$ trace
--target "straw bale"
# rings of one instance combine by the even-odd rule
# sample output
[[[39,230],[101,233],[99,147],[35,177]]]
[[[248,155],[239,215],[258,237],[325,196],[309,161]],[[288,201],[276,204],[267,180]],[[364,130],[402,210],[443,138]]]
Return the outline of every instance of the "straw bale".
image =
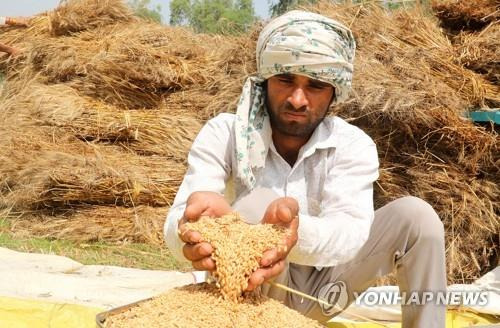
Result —
[[[104,241],[109,242],[143,242],[155,245],[163,245],[163,227],[168,209],[167,207],[161,207],[139,206],[130,208],[115,206],[77,206],[66,210],[54,216],[44,212],[31,214],[12,221],[11,229],[18,235],[23,235],[70,240],[80,242]],[[17,217],[14,211],[6,214],[11,217]]]
[[[48,21],[48,16],[45,14],[41,14],[30,19],[28,27],[10,26],[4,25],[0,27],[0,35],[1,37],[0,42],[15,47],[25,52],[30,47],[31,43],[42,38],[46,38],[49,36]],[[20,58],[15,58],[15,59],[4,53],[0,53],[0,72],[7,73],[10,68],[14,67],[18,63]],[[23,57],[23,55],[17,57]]]
[[[213,70],[216,59],[211,51],[196,45],[200,39],[183,29],[166,27],[151,23],[137,23],[117,24],[93,31],[84,32],[75,37],[62,37],[48,42],[44,39],[34,42],[28,54],[28,58],[34,70],[44,75],[50,83],[66,82],[82,94],[97,98],[114,105],[130,108],[153,108],[158,106],[165,97],[177,90],[184,89],[193,84],[205,84],[213,82],[215,78]],[[193,45],[191,50],[187,50],[189,45]]]
[[[62,209],[81,204],[137,206],[138,205],[167,206],[171,204],[185,172],[185,165],[157,156],[138,156],[108,149],[101,151],[95,147],[78,145],[79,151],[65,149],[65,145],[38,144],[40,150],[27,153],[16,149],[17,141],[14,137],[11,147],[6,147],[6,151],[0,155],[2,162],[0,184],[0,207],[12,208],[16,211],[29,211],[47,209]]]
[[[480,179],[463,173],[460,167],[452,165],[434,164],[432,169],[428,168],[433,164],[432,161],[425,161],[421,168],[417,166],[408,170],[409,180],[418,181],[414,188],[413,194],[429,201],[434,208],[439,212],[445,225],[447,244],[447,256],[449,260],[448,272],[450,280],[454,278],[458,280],[466,281],[474,279],[477,273],[483,274],[487,272],[489,267],[496,267],[499,255],[500,257],[498,236],[500,232],[500,219],[498,215],[500,211],[500,203],[496,200],[500,199],[500,192],[496,180]]]
[[[498,175],[481,178],[464,172],[459,165],[439,161],[428,155],[412,156],[406,165],[402,164],[400,158],[392,158],[383,162],[381,166],[381,176],[375,187],[375,199],[376,207],[382,206],[393,200],[403,196],[411,195],[419,197],[430,203],[437,212],[444,224],[445,230],[448,279],[450,283],[459,281],[464,282],[473,280],[496,266],[500,255],[498,251],[500,246],[498,240],[500,221],[498,214],[500,210],[500,205],[496,199],[500,199],[500,192],[496,181]]]
[[[106,319],[104,326],[108,328],[118,327],[123,328],[145,326],[153,328],[160,327],[215,327],[226,328],[239,327],[243,328],[264,327],[272,328],[277,327],[317,328],[324,327],[318,322],[305,317],[275,300],[256,294],[251,294],[240,303],[233,303],[220,297],[220,293],[214,285],[203,283],[204,284],[190,285],[176,288],[163,294],[120,313],[111,316]]]
[[[181,162],[185,161],[192,142],[201,128],[201,123],[196,117],[196,113],[188,111],[174,111],[162,108],[155,110],[123,110],[89,98],[79,96],[75,89],[63,84],[46,85],[34,83],[30,83],[30,87],[10,98],[8,102],[4,103],[4,111],[17,114],[8,116],[18,119],[16,126],[22,125],[21,120],[27,124],[46,127],[51,127],[59,133],[65,133],[81,140],[96,143],[115,144],[143,155],[160,155]]]
[[[106,25],[113,24],[120,21],[133,21],[133,13],[123,0],[63,0],[59,6],[49,14],[50,28],[51,34],[55,36],[68,35],[78,32],[95,29]]]
[[[497,85],[500,85],[500,23],[496,22],[491,24],[480,32],[474,33],[462,32],[455,38],[457,58],[456,60],[463,66],[476,72],[484,76],[490,81]]]
[[[500,19],[500,6],[497,0],[476,0],[472,1],[454,0],[433,0],[431,4],[436,16],[441,20],[441,25],[453,31],[462,30],[479,30],[491,23]]]
[[[284,247],[284,239],[287,232],[284,228],[275,225],[263,224],[252,225],[245,223],[238,213],[232,213],[218,218],[204,217],[195,222],[190,222],[186,224],[186,229],[199,231],[203,240],[211,244],[214,250],[212,257],[216,264],[216,269],[212,274],[217,280],[217,286],[221,288],[221,293],[224,299],[236,302],[241,299],[241,294],[248,286],[248,280],[252,273],[260,267],[259,262],[264,252],[270,249]]]

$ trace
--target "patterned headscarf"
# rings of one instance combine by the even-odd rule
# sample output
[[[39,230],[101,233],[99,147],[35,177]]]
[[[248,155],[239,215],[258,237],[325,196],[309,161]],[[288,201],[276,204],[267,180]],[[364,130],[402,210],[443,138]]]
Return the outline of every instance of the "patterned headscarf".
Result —
[[[272,137],[272,133],[268,115],[265,109],[265,91],[262,83],[267,79],[275,75],[287,73],[302,75],[331,84],[335,89],[335,96],[334,103],[345,101],[348,97],[352,82],[353,66],[355,51],[355,42],[351,31],[341,23],[318,14],[302,11],[294,10],[274,19],[265,26],[261,32],[257,44],[256,54],[257,64],[257,76],[250,76],[245,82],[237,108],[235,126],[237,170],[236,177],[251,190],[256,183],[253,169],[264,167],[267,154]]]

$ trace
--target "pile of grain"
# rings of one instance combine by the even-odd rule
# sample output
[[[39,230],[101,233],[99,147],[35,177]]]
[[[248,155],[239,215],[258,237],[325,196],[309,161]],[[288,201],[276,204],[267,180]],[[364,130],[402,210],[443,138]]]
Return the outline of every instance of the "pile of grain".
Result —
[[[221,290],[224,299],[235,302],[241,298],[241,294],[248,286],[248,280],[250,276],[256,269],[260,267],[259,262],[264,252],[270,249],[283,247],[286,230],[275,225],[262,224],[252,225],[246,224],[236,212],[219,218],[202,217],[197,221],[186,225],[187,229],[201,232],[202,240],[211,244],[214,250],[212,257],[216,264],[216,269],[213,273]]]
[[[108,317],[103,327],[110,328],[118,327],[123,328],[147,326],[152,328],[167,327],[187,328],[198,327],[242,328],[265,327],[272,328],[277,327],[317,328],[324,327],[317,322],[307,318],[295,311],[274,300],[254,294],[250,295],[240,303],[223,300],[216,286],[207,284],[199,284],[174,289],[164,294],[121,313]]]

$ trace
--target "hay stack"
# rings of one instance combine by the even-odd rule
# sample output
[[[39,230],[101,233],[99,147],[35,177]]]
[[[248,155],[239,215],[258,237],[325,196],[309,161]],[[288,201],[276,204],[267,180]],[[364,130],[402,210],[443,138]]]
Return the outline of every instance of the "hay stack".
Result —
[[[206,62],[211,57],[193,44],[191,51],[183,51],[187,45],[182,45],[180,50],[171,46],[175,31],[150,23],[139,22],[134,24],[118,24],[79,34],[78,37],[56,39],[49,43],[44,38],[32,44],[27,59],[33,70],[41,74],[50,83],[65,82],[83,94],[120,107],[135,109],[142,108],[155,108],[171,93],[196,83],[203,84],[211,80],[213,75],[205,70]]]
[[[153,207],[140,205],[135,207],[101,206],[80,206],[69,209],[55,216],[46,214],[32,215],[25,215],[22,219],[14,220],[10,230],[19,235],[35,235],[47,238],[66,239],[78,242],[106,241],[111,242],[143,242],[158,245],[164,245],[162,230],[169,207]]]
[[[186,161],[188,151],[196,135],[201,128],[201,123],[197,118],[195,113],[186,110],[170,112],[164,105],[155,110],[123,110],[93,99],[78,95],[76,90],[64,84],[56,84],[48,85],[32,82],[29,87],[11,97],[4,104],[3,113],[10,113],[7,119],[13,126],[31,126],[51,128],[56,133],[74,136],[76,139],[97,144],[107,144],[118,145],[127,150],[132,150],[139,154],[146,155],[160,155],[182,163]]]
[[[185,171],[184,165],[158,156],[139,156],[103,147],[93,150],[90,146],[72,150],[72,145],[54,145],[39,143],[39,151],[21,152],[12,148],[2,155],[2,177],[0,182],[5,193],[0,200],[0,206],[10,208],[16,211],[51,210],[56,212],[69,206],[85,204],[138,206],[136,205],[167,206],[171,204]],[[18,144],[18,140],[12,139],[13,147]]]
[[[123,1],[119,0],[63,0],[58,8],[49,13],[50,31],[52,35],[57,36],[68,35],[87,30],[93,30],[106,25],[113,24],[120,21],[127,21],[129,22],[133,20],[132,11]]]
[[[500,18],[500,6],[497,0],[476,0],[472,1],[456,0],[432,0],[432,7],[435,12],[437,17],[441,20],[441,25],[446,28],[453,31],[468,30],[480,30],[492,22],[498,21]]]
[[[465,67],[485,76],[488,80],[497,85],[500,85],[500,22],[496,21],[479,32],[475,33],[461,32],[455,39],[457,58],[458,62]]]

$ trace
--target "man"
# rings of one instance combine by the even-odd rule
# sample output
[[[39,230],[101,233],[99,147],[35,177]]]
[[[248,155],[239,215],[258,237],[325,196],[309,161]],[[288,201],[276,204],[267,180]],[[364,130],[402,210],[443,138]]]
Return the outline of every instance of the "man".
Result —
[[[263,292],[308,316],[326,322],[335,312],[323,309],[318,304],[263,283],[271,279],[316,297],[329,293],[329,285],[338,287],[346,298],[342,308],[354,301],[356,295],[367,288],[379,277],[396,269],[401,292],[436,292],[446,289],[443,226],[436,214],[428,204],[418,198],[407,197],[394,201],[373,213],[373,182],[378,178],[378,164],[376,148],[372,140],[359,129],[336,117],[325,117],[330,106],[346,100],[351,86],[355,45],[351,31],[340,23],[319,15],[300,11],[292,11],[271,21],[261,32],[257,45],[257,76],[248,78],[245,83],[236,114],[222,114],[207,122],[194,142],[188,157],[188,170],[169,213],[165,227],[166,243],[176,257],[189,260],[196,270],[214,270],[215,264],[210,256],[213,250],[209,243],[200,242],[200,233],[186,230],[184,224],[205,215],[220,216],[234,210],[223,196],[227,181],[233,180],[237,203],[243,198],[259,197],[259,189],[271,190],[279,197],[269,202],[261,222],[281,224],[291,229],[286,251],[270,250],[263,254],[260,267],[250,276],[248,291],[262,285]],[[444,327],[445,307],[428,303],[424,305],[403,305],[403,327]]]

